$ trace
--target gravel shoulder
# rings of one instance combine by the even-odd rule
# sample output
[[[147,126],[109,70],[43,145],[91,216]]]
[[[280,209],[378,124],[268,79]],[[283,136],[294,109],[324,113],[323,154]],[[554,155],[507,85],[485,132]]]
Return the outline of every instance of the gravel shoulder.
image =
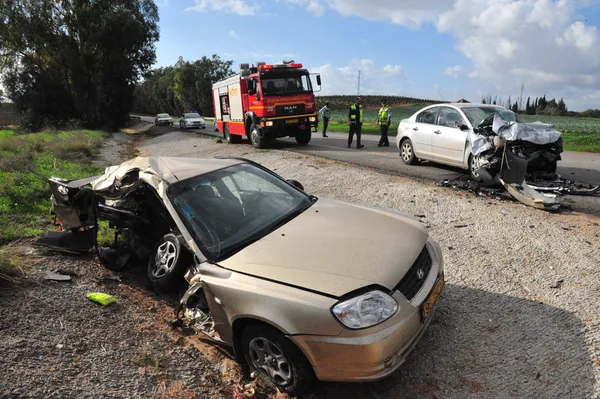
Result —
[[[582,214],[549,214],[514,202],[494,200],[418,182],[335,161],[278,150],[256,150],[248,145],[228,145],[192,132],[177,132],[150,136],[137,144],[140,155],[207,157],[225,155],[246,157],[265,165],[286,178],[298,179],[314,195],[398,210],[417,216],[444,249],[447,283],[430,328],[399,371],[381,382],[366,384],[318,384],[309,398],[538,398],[599,398],[600,390],[600,218]],[[26,242],[14,246],[22,255],[26,280],[20,287],[0,290],[0,366],[4,371],[0,386],[0,397],[230,397],[240,375],[235,364],[221,351],[196,337],[185,337],[170,328],[164,320],[172,318],[174,299],[158,295],[133,273],[119,273],[122,282],[100,279],[114,274],[102,268],[92,256],[85,259],[45,254],[32,250]],[[84,298],[87,291],[103,291],[118,297],[118,304],[103,308]],[[42,280],[47,270],[67,269],[76,273],[72,283],[49,283]],[[395,245],[381,236],[380,245]]]

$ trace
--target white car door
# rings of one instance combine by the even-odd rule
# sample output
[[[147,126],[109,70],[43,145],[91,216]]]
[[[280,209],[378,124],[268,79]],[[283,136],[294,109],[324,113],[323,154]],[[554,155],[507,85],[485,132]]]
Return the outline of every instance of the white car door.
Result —
[[[439,107],[435,107],[424,110],[416,116],[416,122],[410,127],[412,131],[411,135],[414,149],[420,158],[424,158],[427,159],[431,157],[432,149],[432,136],[436,126],[435,124]]]
[[[436,125],[432,137],[432,157],[436,160],[448,164],[461,166],[463,163],[465,147],[467,141],[468,129],[466,122],[458,111],[449,107],[440,107]]]

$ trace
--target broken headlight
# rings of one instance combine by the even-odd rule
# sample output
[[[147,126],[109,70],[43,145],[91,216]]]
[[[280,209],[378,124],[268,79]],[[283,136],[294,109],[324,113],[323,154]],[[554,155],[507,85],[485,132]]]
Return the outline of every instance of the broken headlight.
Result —
[[[378,290],[374,290],[347,300],[345,300],[333,306],[332,311],[338,320],[347,327],[351,329],[362,329],[376,325],[388,319],[394,315],[398,309],[398,304],[390,295]]]

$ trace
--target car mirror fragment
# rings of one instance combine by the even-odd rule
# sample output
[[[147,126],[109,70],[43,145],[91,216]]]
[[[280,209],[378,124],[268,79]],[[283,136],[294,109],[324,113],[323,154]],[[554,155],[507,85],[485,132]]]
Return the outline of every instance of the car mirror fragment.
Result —
[[[295,187],[303,191],[304,191],[304,187],[301,183],[296,180],[292,179],[289,179],[286,181]]]
[[[467,125],[463,124],[459,126],[460,130],[464,131],[468,131],[469,129]]]

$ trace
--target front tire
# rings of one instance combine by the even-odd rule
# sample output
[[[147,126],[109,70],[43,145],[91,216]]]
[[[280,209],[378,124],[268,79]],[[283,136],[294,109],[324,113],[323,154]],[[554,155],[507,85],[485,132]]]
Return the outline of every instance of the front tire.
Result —
[[[161,291],[170,291],[175,289],[183,281],[183,277],[188,267],[192,265],[192,259],[190,254],[181,245],[179,240],[175,235],[170,233],[162,237],[156,245],[148,262],[147,273],[148,278],[155,288]]]
[[[400,149],[400,156],[404,163],[408,165],[417,165],[419,162],[415,155],[413,145],[410,139],[405,139],[401,142]]]
[[[304,131],[297,133],[295,137],[296,141],[299,145],[307,145],[311,140],[311,133],[309,129],[308,131]]]
[[[265,147],[265,140],[262,136],[261,138],[260,132],[258,128],[255,124],[251,124],[249,131],[249,135],[250,141],[253,146],[258,149],[261,149]]]
[[[479,182],[483,180],[482,179],[480,175],[476,172],[480,167],[481,166],[480,159],[479,157],[475,157],[471,154],[469,158],[468,165],[470,173],[471,178],[475,181]]]
[[[315,376],[311,365],[301,351],[279,331],[269,326],[261,325],[250,325],[243,330],[242,337],[242,352],[245,361],[249,368],[257,373],[270,385],[292,396],[296,396],[308,389],[315,380]]]

